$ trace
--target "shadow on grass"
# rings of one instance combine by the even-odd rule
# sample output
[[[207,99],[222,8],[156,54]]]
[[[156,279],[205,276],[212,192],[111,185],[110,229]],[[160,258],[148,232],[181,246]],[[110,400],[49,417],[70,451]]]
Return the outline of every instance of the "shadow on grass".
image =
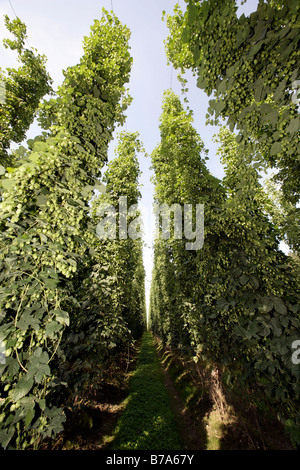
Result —
[[[195,437],[194,442],[200,441],[199,449],[208,450],[293,450],[292,445],[284,430],[283,425],[278,421],[275,410],[266,402],[262,393],[249,387],[231,388],[227,387],[223,381],[222,375],[217,367],[207,367],[206,363],[196,364],[191,359],[173,351],[166,347],[159,341],[157,341],[157,350],[163,366],[170,377],[184,405],[193,427],[195,431]]]
[[[164,348],[161,344],[157,344],[157,351],[166,374],[168,387],[170,394],[174,394],[174,406],[177,410],[177,421],[180,432],[185,443],[185,448],[191,450],[205,450],[208,446],[208,438],[205,418],[212,410],[213,404],[207,392],[204,387],[200,388],[196,387],[191,376],[191,369],[185,368],[181,360],[169,350]]]
[[[163,382],[163,378],[159,362],[150,333],[145,333],[142,341],[140,354],[137,363],[137,367],[135,372],[131,379],[129,387],[129,397],[127,405],[119,421],[115,430],[115,437],[113,441],[109,446],[109,450],[181,450],[183,447],[179,436],[175,419],[170,406],[169,397]]]
[[[247,389],[240,390],[236,389],[233,391],[224,389],[225,398],[229,407],[234,410],[234,415],[235,419],[223,426],[220,444],[220,450],[233,450],[237,449],[258,450],[293,450],[293,446],[284,429],[283,424],[279,422],[275,410],[265,401],[264,397],[257,392],[257,396]]]

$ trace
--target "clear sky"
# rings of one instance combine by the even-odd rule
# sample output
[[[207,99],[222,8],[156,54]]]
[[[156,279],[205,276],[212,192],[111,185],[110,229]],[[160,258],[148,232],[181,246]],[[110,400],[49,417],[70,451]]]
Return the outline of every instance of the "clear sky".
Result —
[[[27,26],[28,44],[47,56],[47,68],[54,81],[54,88],[61,84],[63,77],[62,70],[78,62],[82,53],[82,41],[84,36],[88,35],[94,19],[100,19],[102,7],[114,12],[130,29],[132,34],[130,44],[134,62],[129,87],[133,102],[127,112],[126,130],[133,132],[138,131],[146,151],[149,156],[159,141],[158,119],[160,115],[163,91],[171,87],[179,96],[181,87],[176,78],[177,73],[167,63],[163,42],[168,33],[167,25],[161,19],[163,10],[171,14],[174,6],[177,2],[185,9],[185,0],[122,0],[0,0],[0,66],[3,68],[16,65],[14,53],[5,49],[2,45],[2,38],[8,37],[3,21],[3,15],[7,13],[12,20],[17,15]],[[214,177],[223,178],[223,168],[215,154],[216,146],[212,141],[212,136],[219,130],[212,126],[205,126],[205,116],[208,106],[208,98],[204,92],[196,87],[196,79],[189,75],[188,92],[189,106],[194,112],[194,124],[209,151],[209,160],[207,164]],[[144,259],[147,279],[146,290],[148,296],[151,277],[152,263],[152,241],[151,212],[153,193],[153,186],[151,182],[150,158],[140,157],[142,192],[142,204],[146,234],[145,241],[148,246],[144,250]],[[258,0],[248,0],[247,4],[240,7],[239,12],[247,14],[255,9]],[[29,139],[40,133],[38,127],[34,124],[27,134]],[[109,147],[109,159],[114,157],[115,139]],[[118,128],[116,134],[122,129]]]

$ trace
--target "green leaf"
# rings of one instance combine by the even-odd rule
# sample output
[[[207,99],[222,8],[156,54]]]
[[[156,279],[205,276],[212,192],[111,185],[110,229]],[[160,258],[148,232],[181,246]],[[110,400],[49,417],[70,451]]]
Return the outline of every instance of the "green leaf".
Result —
[[[63,431],[63,427],[62,423],[65,422],[66,418],[64,414],[61,409],[61,408],[52,407],[51,409],[46,407],[44,411],[46,416],[50,419],[49,423],[44,433],[44,437],[48,436],[51,437],[52,433],[56,434],[59,432]]]
[[[270,113],[275,110],[273,108],[269,103],[262,103],[262,104],[259,109],[261,113],[269,114]]]
[[[56,333],[62,329],[62,324],[59,323],[55,321],[51,321],[53,322],[47,324],[45,331],[46,336],[51,337],[49,338],[54,338]]]
[[[35,373],[34,372],[34,377],[37,383],[41,383],[43,379],[45,376],[49,376],[51,375],[51,371],[49,365],[45,364],[40,364]]]
[[[225,93],[227,89],[227,80],[225,79],[224,78],[218,86],[217,90],[219,94],[221,93]]]
[[[280,142],[275,142],[272,146],[270,150],[270,156],[276,155],[276,154],[280,153],[280,152],[282,148],[282,146]]]
[[[61,310],[54,310],[54,312],[56,315],[56,320],[61,324],[69,326],[70,322],[69,316],[68,312]]]
[[[264,296],[259,303],[258,307],[261,312],[267,313],[273,309],[273,304],[272,300],[267,296]]]
[[[7,167],[6,170],[7,173],[11,174],[15,172],[16,170],[16,168],[11,167]]]
[[[251,26],[247,25],[243,28],[238,30],[238,32],[236,36],[236,41],[235,46],[236,48],[240,47],[243,42],[247,39],[250,31],[250,27]]]
[[[262,123],[268,123],[275,127],[278,120],[278,117],[279,115],[277,110],[273,110],[269,112],[262,117]]]
[[[34,383],[34,381],[32,377],[28,377],[28,375],[24,375],[17,384],[13,393],[13,401],[17,402],[19,400],[29,393]]]
[[[265,95],[265,92],[264,87],[265,83],[263,79],[261,78],[256,81],[254,85],[254,98],[256,102],[259,102],[263,100]]]
[[[273,318],[271,320],[271,326],[273,330],[275,336],[277,337],[281,336],[282,332],[282,331],[279,324],[278,323],[277,319]],[[275,308],[276,310],[276,307]]]
[[[46,142],[40,141],[36,141],[33,146],[33,151],[36,152],[42,152],[48,149],[48,144]]]
[[[195,21],[197,14],[197,6],[191,3],[190,4],[188,10],[188,22],[190,25]]]
[[[214,102],[212,105],[212,106],[215,110],[218,115],[224,108],[225,108],[226,104],[224,101],[220,100],[221,101]]]
[[[298,117],[291,120],[288,127],[287,126],[286,132],[293,134],[299,131],[300,127],[300,118]]]
[[[15,375],[19,372],[20,366],[17,360],[18,359],[16,359],[12,357],[7,357],[6,360],[6,365],[8,369],[8,373],[11,375]]]
[[[48,376],[52,373],[48,364],[49,360],[49,354],[40,347],[35,350],[33,355],[30,357],[28,369],[28,376],[33,377],[37,383],[41,383],[45,376]]]
[[[200,48],[197,45],[194,49],[193,54],[194,63],[197,64],[199,60],[201,52]]]
[[[35,400],[33,396],[27,396],[29,397],[25,397],[20,400],[19,399],[19,404],[23,407],[28,410],[31,409],[33,409],[35,405]]]
[[[200,76],[197,80],[197,87],[201,89],[205,89],[207,85],[206,79],[201,77]]]
[[[248,334],[248,333],[245,328],[244,328],[240,325],[236,325],[233,329],[233,334],[237,335],[238,336],[242,336],[240,337],[246,338]]]
[[[239,277],[239,282],[240,282],[242,286],[246,285],[249,280],[249,276],[245,274],[243,274],[243,275]]]
[[[216,304],[216,305],[218,309],[223,309],[227,304],[228,306],[228,301],[224,298],[222,298],[218,300]]]
[[[77,144],[76,147],[78,151],[85,154],[86,152],[86,151],[81,145]]]
[[[106,186],[102,183],[98,182],[100,183],[96,183],[95,185],[95,189],[101,193],[104,194],[106,193]]]
[[[236,68],[236,64],[233,65],[229,68],[226,70],[226,75],[229,79],[230,78],[234,75]]]
[[[28,409],[26,413],[24,423],[25,421],[25,426],[28,427],[32,421],[35,415],[35,410],[33,409]]]
[[[46,288],[52,290],[56,289],[58,283],[58,279],[43,278],[44,283]]]
[[[46,407],[46,400],[44,399],[40,399],[38,402],[41,409],[42,410],[44,411]]]
[[[10,427],[9,429],[0,431],[0,443],[4,450],[6,449],[14,434],[14,427]]]
[[[41,239],[41,243],[46,243],[48,240],[47,236],[45,234],[41,233],[39,233],[40,239]]]
[[[251,276],[250,279],[250,283],[255,290],[257,290],[259,287],[259,283],[258,279],[254,276]]]
[[[0,176],[4,175],[6,172],[6,168],[4,168],[1,164],[0,167]]]
[[[300,311],[300,305],[298,304],[294,304],[296,305],[293,305],[291,309],[295,314],[298,313],[299,309]]]
[[[100,93],[97,86],[95,85],[94,84],[93,90],[93,94],[95,98],[99,98],[100,97]]]
[[[187,43],[189,42],[190,32],[189,27],[185,27],[182,32],[182,41],[183,43]]]
[[[85,198],[89,197],[94,189],[95,187],[96,186],[88,185],[84,187],[81,191],[82,196]]]
[[[209,3],[207,2],[202,2],[201,7],[201,11],[200,20],[203,25],[206,21],[209,15]]]
[[[39,321],[36,317],[27,312],[24,312],[24,313],[20,319],[17,323],[18,329],[19,327],[22,331],[26,331],[30,325],[34,330],[38,330],[40,322]]]
[[[91,248],[93,247],[89,248],[89,253],[91,257],[92,255],[92,257],[97,255],[97,251],[93,248]]]
[[[40,155],[37,153],[31,153],[29,157],[30,160],[34,163],[38,163],[40,159]]]
[[[270,335],[271,330],[269,326],[268,325],[264,325],[262,329],[259,331],[259,335],[263,337],[266,337]]]
[[[274,298],[273,301],[275,309],[277,312],[284,315],[287,314],[287,309],[282,299],[278,298]]]
[[[11,179],[2,179],[0,185],[1,183],[1,186],[5,189],[3,190],[8,190],[8,191],[14,188],[15,186],[15,180]]]
[[[264,43],[264,41],[260,41],[258,42],[250,48],[249,55],[250,58],[254,57],[259,51]]]

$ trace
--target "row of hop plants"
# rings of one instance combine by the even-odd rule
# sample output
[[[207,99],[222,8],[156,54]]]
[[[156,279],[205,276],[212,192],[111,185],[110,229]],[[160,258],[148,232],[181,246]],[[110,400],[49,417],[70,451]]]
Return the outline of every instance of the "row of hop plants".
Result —
[[[0,366],[0,445],[4,448],[38,448],[45,438],[51,438],[64,429],[66,403],[75,395],[85,390],[104,369],[106,361],[138,338],[145,327],[144,274],[141,240],[131,241],[107,240],[98,238],[96,229],[101,217],[98,210],[104,197],[115,202],[117,195],[124,195],[128,189],[120,182],[116,169],[131,166],[130,181],[134,203],[139,201],[138,179],[139,173],[137,154],[142,148],[136,133],[121,133],[116,157],[121,167],[112,162],[107,165],[106,178],[110,180],[104,196],[102,179],[109,145],[116,127],[124,123],[126,110],[131,101],[127,89],[132,63],[129,47],[130,30],[113,15],[104,10],[101,19],[94,22],[90,34],[83,40],[83,54],[78,65],[65,69],[63,82],[54,93],[45,65],[46,59],[34,50],[25,49],[26,27],[19,19],[11,21],[6,17],[6,25],[16,40],[5,40],[5,46],[17,51],[21,66],[17,69],[0,70],[1,79],[5,86],[5,100],[1,101],[0,232],[0,339],[5,351],[5,359]],[[42,134],[20,146],[30,125],[37,116]]]
[[[153,274],[150,299],[150,321],[154,332],[167,344],[174,348],[183,348],[196,359],[220,365],[230,386],[252,387],[262,392],[288,430],[295,446],[300,442],[299,390],[300,369],[293,357],[295,342],[300,340],[299,275],[299,104],[296,99],[299,68],[299,2],[261,1],[249,16],[239,15],[236,0],[189,0],[184,12],[176,5],[173,15],[165,16],[170,33],[165,42],[168,61],[178,70],[184,93],[188,91],[185,71],[191,71],[197,79],[197,84],[210,98],[205,124],[223,124],[216,139],[219,145],[218,154],[224,168],[224,177],[220,181],[210,173],[206,165],[207,154],[200,136],[195,130],[191,110],[184,108],[178,96],[169,90],[165,92],[160,123],[161,142],[151,155],[154,173],[155,197],[157,204],[204,204],[204,245],[199,251],[186,251],[187,239],[176,240],[172,216],[170,238],[166,241],[163,236],[155,244]],[[260,181],[263,170],[275,172],[266,185]],[[282,252],[280,243],[283,239],[290,248],[289,255]],[[158,220],[158,228],[163,232],[162,222]]]

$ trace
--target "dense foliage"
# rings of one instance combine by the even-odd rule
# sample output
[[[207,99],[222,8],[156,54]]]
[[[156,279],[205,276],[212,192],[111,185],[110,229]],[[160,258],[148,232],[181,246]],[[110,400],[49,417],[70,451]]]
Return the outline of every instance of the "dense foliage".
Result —
[[[299,1],[259,0],[256,10],[248,17],[239,15],[236,0],[188,0],[185,13],[177,5],[167,21],[170,33],[166,41],[167,59],[182,73],[189,69],[198,77],[197,85],[211,97],[206,123],[226,123],[216,138],[225,175],[221,182],[207,168],[207,151],[194,126],[192,113],[183,106],[179,97],[170,90],[165,91],[159,124],[160,141],[151,156],[159,238],[155,240],[149,316],[151,329],[167,345],[221,368],[229,386],[252,387],[267,398],[290,431],[294,442],[300,443],[299,391],[300,366],[292,361],[292,343],[300,338],[299,251],[299,30]],[[43,56],[33,49],[25,49],[26,27],[20,20],[5,19],[6,26],[15,39],[3,41],[6,47],[17,52],[21,68],[0,70],[0,344],[5,350],[5,360],[0,365],[0,445],[4,448],[38,448],[45,438],[52,438],[64,428],[66,406],[72,405],[75,396],[97,388],[108,364],[142,335],[146,327],[145,284],[141,215],[138,209],[140,197],[138,153],[145,152],[138,133],[120,132],[115,157],[107,164],[107,150],[117,125],[125,123],[125,112],[131,101],[127,88],[132,64],[129,48],[130,30],[113,14],[103,10],[102,18],[95,21],[83,43],[83,55],[78,64],[65,70],[63,83],[54,94]],[[13,150],[12,146],[23,142],[29,127],[36,117],[42,129],[42,134]],[[261,170],[275,169],[274,177],[261,184]],[[279,247],[282,240],[288,244],[292,255],[285,255]],[[143,379],[141,366],[137,373],[139,388]],[[200,235],[199,244],[192,241]]]
[[[186,12],[175,6],[173,15],[166,16],[169,34],[165,44],[168,60],[178,69],[184,88],[187,83],[182,74],[190,69],[197,78],[197,86],[203,89],[210,98],[206,124],[226,123],[228,127],[221,130],[218,139],[220,146],[219,152],[225,168],[225,176],[219,187],[225,190],[210,213],[214,199],[210,198],[205,207],[205,242],[190,270],[196,276],[188,298],[189,314],[183,314],[194,352],[223,364],[227,371],[228,381],[252,384],[264,389],[280,410],[278,415],[286,421],[295,442],[299,442],[299,368],[292,360],[292,343],[300,336],[299,313],[299,136],[299,1],[258,0],[257,9],[248,16],[238,16],[238,3],[234,0],[187,0]],[[159,323],[156,314],[160,302],[155,295],[155,289],[159,260],[154,271],[152,299],[152,320]],[[263,189],[259,181],[261,170],[276,170]],[[282,239],[288,244],[292,256],[286,256],[278,247]],[[178,276],[182,271],[172,259],[168,247],[166,256]],[[178,167],[177,181],[181,179],[181,171]],[[199,187],[199,202],[204,197]],[[174,306],[175,310],[183,313],[184,309]],[[161,132],[162,143],[166,136]]]
[[[95,232],[91,247],[85,256],[81,258],[76,277],[73,282],[77,308],[73,307],[71,331],[63,337],[61,346],[66,357],[58,372],[61,382],[68,384],[68,390],[61,386],[55,393],[64,396],[71,391],[73,397],[92,384],[94,389],[98,387],[97,379],[106,369],[106,362],[119,352],[130,345],[132,340],[140,337],[146,326],[145,294],[144,285],[145,275],[142,256],[142,239],[120,239],[117,229],[119,214],[119,198],[127,194],[131,205],[138,204],[140,196],[138,178],[140,174],[137,156],[142,147],[135,134],[121,132],[116,150],[116,157],[109,162],[103,178],[107,185],[101,187],[102,193],[94,196],[91,202],[90,216]],[[116,228],[113,238],[108,238],[103,228],[112,210],[115,215]],[[125,224],[130,226],[130,219]]]
[[[127,318],[120,318],[123,314],[121,300],[112,293],[115,284],[121,290],[111,266],[111,254],[117,262],[120,255],[115,247],[104,250],[96,233],[96,225],[89,203],[98,184],[98,178],[107,159],[107,148],[116,124],[124,122],[124,113],[130,101],[124,85],[128,82],[132,62],[128,44],[130,32],[115,16],[104,11],[102,19],[94,21],[90,35],[83,40],[84,53],[78,65],[70,67],[64,72],[65,78],[55,97],[41,104],[40,120],[44,133],[12,153],[15,165],[3,171],[1,180],[2,200],[1,204],[0,273],[1,282],[0,299],[1,318],[0,339],[5,346],[6,361],[1,366],[1,399],[0,440],[2,447],[37,447],[41,439],[61,431],[64,420],[64,401],[59,401],[57,397],[63,386],[68,386],[67,395],[83,387],[89,377],[95,373],[95,355],[99,364],[117,345],[117,338],[131,339]],[[39,90],[45,91],[44,78],[41,74],[26,74],[28,85],[33,87],[38,80],[36,98],[26,91],[33,104],[23,109],[29,113],[20,122],[23,133],[31,122],[33,111],[42,95]],[[134,275],[131,283],[143,281],[140,251],[136,250],[136,263],[126,276]],[[22,53],[24,26],[18,21],[14,23],[18,52]],[[10,123],[12,110],[9,97],[4,106]],[[140,315],[138,299],[133,307]],[[7,135],[5,125],[2,129],[5,140]],[[28,51],[24,56],[33,59]],[[44,62],[39,58],[41,68]]]
[[[36,115],[41,98],[52,91],[51,86],[52,82],[46,70],[45,63],[45,58],[32,49],[25,49],[25,42],[27,37],[25,24],[18,19],[11,21],[5,15],[5,24],[9,32],[15,36],[14,40],[5,39],[3,42],[5,47],[17,52],[18,56],[18,61],[22,64],[18,69],[10,68],[5,71],[0,68],[0,83],[3,96],[0,102],[0,127],[1,131],[0,150],[0,165],[8,165],[12,160],[12,155],[9,151],[11,143],[18,143],[22,142],[30,125],[33,121]],[[3,167],[1,166],[0,169],[2,175]]]
[[[299,85],[299,2],[292,0],[285,2],[269,0],[259,0],[257,8],[250,16],[237,15],[238,6],[236,0],[189,0],[185,14],[177,6],[173,16],[169,15],[167,19],[170,33],[166,43],[166,49],[168,57],[175,67],[183,71],[191,69],[198,78],[197,85],[205,91],[209,96],[213,94],[207,116],[209,122],[218,122],[219,118],[227,119],[227,124],[238,131],[237,140],[242,147],[253,140],[263,162],[277,169],[275,179],[281,183],[285,198],[294,204],[299,201],[300,175],[299,148],[299,100],[295,99]]]
[[[161,142],[152,155],[155,189],[155,198],[161,203],[204,204],[205,212],[204,245],[199,251],[189,251],[185,249],[186,238],[177,241],[174,232],[175,216],[172,220],[171,238],[165,240],[162,235],[156,242],[150,306],[151,328],[166,344],[187,349],[194,356],[222,365],[226,371],[228,383],[260,387],[275,405],[284,420],[293,419],[294,427],[299,417],[299,367],[291,362],[292,342],[298,338],[300,329],[299,310],[299,274],[295,263],[279,249],[280,231],[272,224],[268,210],[271,201],[259,182],[259,175],[251,153],[246,154],[237,143],[234,135],[228,128],[222,128],[218,136],[219,150],[225,169],[225,176],[222,182],[211,176],[206,168],[203,145],[192,125],[192,118],[183,108],[178,98],[171,92],[166,92],[160,124]]]

